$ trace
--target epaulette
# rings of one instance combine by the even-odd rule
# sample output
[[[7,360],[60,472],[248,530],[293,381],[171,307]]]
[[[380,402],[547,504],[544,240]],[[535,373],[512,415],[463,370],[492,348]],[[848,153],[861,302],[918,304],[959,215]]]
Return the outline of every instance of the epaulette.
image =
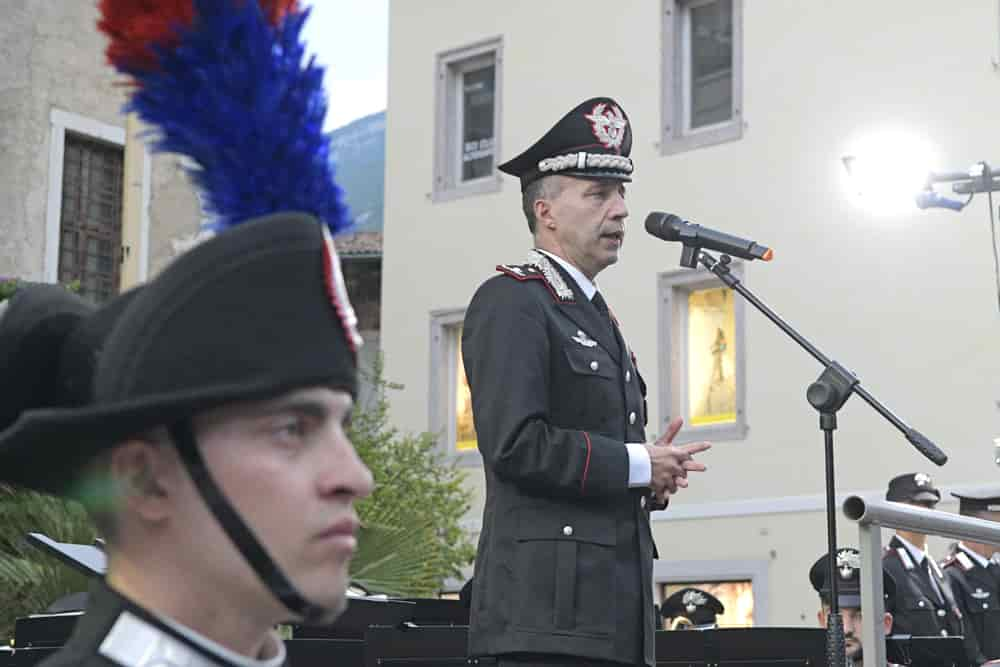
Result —
[[[900,560],[907,571],[915,570],[915,566],[912,559],[907,551],[904,547],[899,547],[894,549],[886,548],[887,554],[894,553]]]
[[[968,555],[960,551],[959,551],[954,554],[945,563],[946,568],[951,562],[957,562],[962,569],[967,572],[974,569],[975,565],[969,557]]]
[[[502,264],[495,266],[497,270],[519,281],[541,280],[555,299],[560,302],[567,303],[575,303],[575,298],[572,290],[567,284],[550,259],[536,250],[532,250],[526,263],[518,264]]]

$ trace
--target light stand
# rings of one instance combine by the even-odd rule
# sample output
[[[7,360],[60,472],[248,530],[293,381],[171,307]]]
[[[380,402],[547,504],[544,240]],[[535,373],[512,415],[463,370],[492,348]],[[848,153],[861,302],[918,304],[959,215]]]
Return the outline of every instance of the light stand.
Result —
[[[714,274],[728,287],[737,292],[825,367],[822,373],[807,389],[807,400],[820,414],[820,427],[824,435],[826,486],[826,508],[828,535],[828,562],[830,575],[830,611],[827,624],[827,656],[829,665],[844,665],[846,661],[843,621],[840,613],[838,591],[836,560],[837,545],[834,470],[833,433],[837,426],[836,413],[852,394],[858,394],[877,412],[899,430],[920,453],[939,466],[947,462],[947,456],[924,435],[904,423],[861,386],[858,378],[838,363],[828,358],[744,286],[730,271],[731,257],[723,253],[717,260],[695,244],[685,242],[680,265],[696,269],[699,263]]]

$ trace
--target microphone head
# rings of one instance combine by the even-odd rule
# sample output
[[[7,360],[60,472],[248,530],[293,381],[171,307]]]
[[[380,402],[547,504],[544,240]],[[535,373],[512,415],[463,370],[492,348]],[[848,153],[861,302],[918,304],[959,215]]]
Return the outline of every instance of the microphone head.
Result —
[[[645,228],[648,233],[658,238],[669,241],[675,241],[679,239],[679,235],[678,230],[683,220],[673,214],[654,211],[649,214],[645,221]]]

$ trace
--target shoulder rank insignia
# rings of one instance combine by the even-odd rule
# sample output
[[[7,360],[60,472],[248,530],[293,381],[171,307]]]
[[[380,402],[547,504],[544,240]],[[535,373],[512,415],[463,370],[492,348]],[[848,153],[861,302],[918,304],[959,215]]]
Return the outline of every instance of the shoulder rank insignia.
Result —
[[[895,550],[905,569],[909,571],[910,570],[914,570],[915,566],[912,559],[907,551],[904,547],[899,547]]]
[[[550,259],[536,250],[532,250],[529,254],[528,261],[523,264],[503,264],[497,265],[496,269],[520,281],[535,280],[541,280],[558,301],[571,303],[576,301],[572,290],[567,284]]]
[[[974,598],[980,600],[986,599],[990,597],[990,593],[981,589],[977,587],[975,592],[969,594]]]
[[[959,551],[954,554],[954,559],[961,567],[965,571],[969,571],[974,569],[974,564],[967,554]]]

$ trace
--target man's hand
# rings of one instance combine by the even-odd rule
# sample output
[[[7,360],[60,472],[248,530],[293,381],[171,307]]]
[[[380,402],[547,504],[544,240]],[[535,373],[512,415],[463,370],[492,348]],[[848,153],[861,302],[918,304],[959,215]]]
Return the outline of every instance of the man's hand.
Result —
[[[711,443],[703,442],[674,446],[672,442],[684,422],[681,418],[676,418],[670,422],[665,433],[653,443],[645,445],[650,457],[651,467],[651,480],[650,484],[654,494],[659,502],[665,504],[669,495],[676,493],[678,489],[688,487],[687,472],[702,472],[708,469],[705,465],[694,461],[693,455],[711,449]]]

